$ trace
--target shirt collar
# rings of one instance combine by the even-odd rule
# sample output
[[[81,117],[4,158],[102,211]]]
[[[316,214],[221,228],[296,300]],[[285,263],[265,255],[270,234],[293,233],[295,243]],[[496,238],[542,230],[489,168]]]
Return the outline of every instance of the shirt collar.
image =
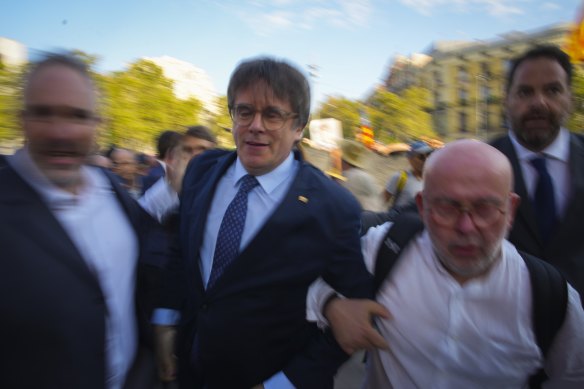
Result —
[[[27,148],[25,147],[16,152],[14,155],[8,157],[8,161],[12,168],[34,189],[38,192],[52,210],[61,210],[66,208],[73,207],[86,198],[98,188],[108,190],[109,186],[104,176],[99,173],[97,168],[92,168],[85,166],[81,166],[81,172],[84,184],[79,194],[73,194],[63,190],[52,184],[38,168],[32,159]]]
[[[529,150],[520,144],[512,130],[509,131],[509,136],[517,154],[518,159],[528,161],[534,158],[542,155],[565,162],[567,163],[569,158],[569,149],[570,135],[568,130],[562,127],[559,132],[558,135],[551,144],[546,147],[542,152],[537,153]]]
[[[266,193],[270,194],[275,189],[282,183],[288,179],[294,170],[294,154],[291,152],[285,160],[273,170],[263,175],[256,177],[260,185]],[[233,181],[234,185],[244,176],[250,173],[248,173],[238,157],[236,160]]]

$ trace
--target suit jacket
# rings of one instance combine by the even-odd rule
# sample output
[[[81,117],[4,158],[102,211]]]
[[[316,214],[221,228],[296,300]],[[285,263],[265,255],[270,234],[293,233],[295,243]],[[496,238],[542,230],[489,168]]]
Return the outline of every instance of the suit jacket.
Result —
[[[159,162],[157,165],[151,168],[146,176],[142,177],[142,195],[153,185],[162,177],[164,177],[166,173],[163,167]]]
[[[522,200],[516,215],[515,221],[508,239],[520,250],[541,258],[557,267],[581,295],[584,296],[584,241],[582,234],[584,227],[584,137],[574,134],[570,134],[569,168],[571,184],[569,200],[564,216],[558,223],[553,234],[546,245],[543,241],[537,228],[536,216],[527,192],[519,162],[514,148],[508,136],[497,139],[491,143],[509,158],[513,169],[515,180],[515,192],[520,195]]]
[[[353,297],[372,297],[371,279],[363,264],[359,239],[359,205],[351,195],[313,166],[301,161],[299,170],[287,194],[257,234],[210,289],[205,291],[199,268],[199,253],[208,211],[219,180],[236,158],[236,152],[213,150],[200,156],[190,164],[184,179],[181,198],[178,247],[182,255],[181,266],[177,267],[172,285],[182,285],[176,281],[182,274],[183,291],[175,290],[174,308],[182,307],[182,325],[179,343],[180,378],[183,386],[191,388],[247,388],[263,382],[281,370],[297,388],[332,388],[332,378],[337,368],[347,357],[329,334],[318,330],[314,324],[306,321],[306,296],[309,285],[320,275],[341,294]],[[196,336],[196,358],[192,358],[193,343]],[[179,304],[181,292],[185,299]]]
[[[105,322],[107,307],[98,280],[89,268],[70,238],[38,193],[25,182],[8,164],[0,168],[0,286],[0,310],[2,317],[0,321],[0,386],[8,388],[66,388],[103,389],[105,385]],[[154,239],[147,216],[117,183],[109,176],[118,198],[138,236],[142,252],[149,251],[153,256],[141,256],[139,263],[155,264],[162,259],[164,246],[160,236]],[[142,344],[146,341],[148,324],[144,322],[154,302],[146,302],[148,291],[137,295],[137,312]],[[149,273],[139,264],[137,286],[141,289],[144,270]]]

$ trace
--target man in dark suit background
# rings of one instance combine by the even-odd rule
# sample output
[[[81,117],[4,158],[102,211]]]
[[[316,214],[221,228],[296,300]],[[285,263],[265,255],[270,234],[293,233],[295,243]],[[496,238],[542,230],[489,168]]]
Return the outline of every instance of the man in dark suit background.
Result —
[[[359,206],[352,196],[314,167],[306,163],[294,149],[308,120],[310,105],[310,90],[306,77],[291,65],[274,59],[260,58],[241,63],[232,74],[228,89],[228,104],[233,123],[233,135],[237,149],[233,152],[221,150],[209,151],[194,159],[184,177],[181,196],[178,247],[182,255],[169,286],[182,286],[180,290],[169,290],[166,308],[180,309],[181,317],[178,345],[179,379],[185,388],[237,388],[264,387],[331,388],[333,375],[346,356],[330,336],[305,320],[306,295],[309,285],[320,276],[334,284],[339,292],[352,297],[371,297],[370,278],[363,265],[359,247]],[[235,224],[243,224],[237,233],[233,232]],[[246,195],[243,190],[249,183],[251,188]],[[231,255],[225,254],[231,242]]]
[[[160,134],[157,140],[157,158],[156,165],[149,170],[147,175],[142,180],[142,195],[162,177],[166,175],[166,167],[171,157],[171,153],[174,148],[178,146],[181,140],[182,136],[180,133],[170,130],[166,130]]]
[[[546,260],[557,267],[580,294],[584,296],[584,241],[582,234],[584,225],[584,137],[570,132],[563,127],[572,110],[572,68],[568,55],[555,46],[538,46],[528,51],[513,62],[507,80],[505,107],[510,129],[508,135],[492,142],[494,146],[507,155],[512,164],[515,178],[515,191],[522,199],[509,239],[519,249]],[[537,157],[546,168],[542,174],[534,161]]]
[[[149,314],[143,304],[136,304],[136,283],[143,278],[141,260],[158,261],[154,256],[146,258],[145,253],[156,251],[155,244],[163,244],[162,236],[156,236],[153,222],[105,170],[84,165],[93,147],[98,123],[96,91],[85,64],[68,55],[50,55],[34,65],[25,80],[21,124],[26,143],[24,147],[6,160],[0,171],[0,240],[2,269],[0,273],[0,375],[3,388],[93,388],[97,389],[146,388],[149,383],[130,379],[132,367],[138,355],[139,335],[146,334],[138,328]],[[153,372],[140,377],[148,381],[155,377]]]

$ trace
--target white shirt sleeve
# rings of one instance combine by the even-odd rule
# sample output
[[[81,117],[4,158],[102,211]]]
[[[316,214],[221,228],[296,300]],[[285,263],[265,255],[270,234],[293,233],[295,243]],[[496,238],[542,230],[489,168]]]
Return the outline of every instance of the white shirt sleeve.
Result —
[[[153,217],[160,222],[164,216],[165,216],[178,206],[179,202],[178,194],[174,190],[167,182],[163,176],[155,184],[150,187],[138,201],[142,208]]]
[[[568,285],[568,303],[565,320],[562,326],[558,332],[548,353],[548,357],[545,362],[545,370],[549,378],[548,382],[544,383],[543,388],[573,389],[584,388],[584,311],[581,304],[580,297],[574,288]]]
[[[344,297],[335,292],[322,278],[319,278],[311,284],[307,294],[307,308],[306,317],[308,321],[316,322],[319,328],[326,328],[329,324],[323,313],[324,306],[331,296],[337,294],[340,298]],[[388,222],[378,226],[371,227],[361,239],[361,246],[365,264],[369,272],[373,273],[376,257],[380,246],[392,223]]]

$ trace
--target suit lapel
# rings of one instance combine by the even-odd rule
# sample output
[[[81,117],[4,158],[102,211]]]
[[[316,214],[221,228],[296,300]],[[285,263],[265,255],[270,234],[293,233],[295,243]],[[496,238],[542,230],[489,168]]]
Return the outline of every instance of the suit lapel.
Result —
[[[556,243],[563,236],[565,231],[570,229],[582,221],[578,219],[582,213],[582,208],[584,204],[579,196],[580,194],[584,193],[584,175],[582,171],[582,166],[584,166],[584,145],[580,139],[574,134],[570,134],[569,176],[571,192],[563,217],[559,222],[553,238],[550,243]]]
[[[313,207],[319,206],[310,200],[319,198],[316,183],[311,172],[311,168],[308,164],[301,160],[301,164],[294,180],[281,203],[276,207],[273,213],[261,228],[256,235],[216,282],[211,291],[215,290],[235,275],[245,274],[250,267],[251,263],[257,262],[258,258],[248,254],[251,252],[258,252],[258,245],[261,247],[265,246],[267,242],[272,242],[275,237],[284,237],[293,226],[298,225],[304,220],[313,212]]]
[[[0,173],[0,180],[6,183],[6,187],[12,189],[3,191],[0,195],[0,207],[6,207],[1,212],[7,215],[15,215],[14,223],[19,225],[19,219],[26,223],[26,233],[33,237],[35,243],[42,247],[47,254],[44,259],[61,262],[89,284],[93,284],[100,290],[99,284],[95,275],[91,271],[67,233],[37,192],[30,187],[11,167],[7,166]],[[34,224],[29,222],[34,220]]]
[[[525,224],[526,228],[537,240],[542,246],[543,244],[537,226],[536,216],[526,188],[519,160],[509,137],[507,136],[501,139],[501,142],[495,145],[497,148],[507,156],[512,166],[514,177],[514,183],[515,191],[521,198],[521,202],[516,215],[516,223],[521,222]]]
[[[186,217],[186,220],[181,221],[181,241],[186,243],[186,252],[183,253],[187,266],[191,273],[195,274],[194,278],[198,289],[204,291],[199,263],[200,255],[200,248],[202,243],[207,217],[216,188],[219,181],[225,172],[234,161],[237,153],[233,152],[217,159],[213,165],[207,167],[208,176],[204,177],[207,185],[201,186],[197,186],[196,192],[188,194],[189,202],[184,202],[182,197],[180,203],[180,218]],[[187,187],[182,190],[189,190]]]

